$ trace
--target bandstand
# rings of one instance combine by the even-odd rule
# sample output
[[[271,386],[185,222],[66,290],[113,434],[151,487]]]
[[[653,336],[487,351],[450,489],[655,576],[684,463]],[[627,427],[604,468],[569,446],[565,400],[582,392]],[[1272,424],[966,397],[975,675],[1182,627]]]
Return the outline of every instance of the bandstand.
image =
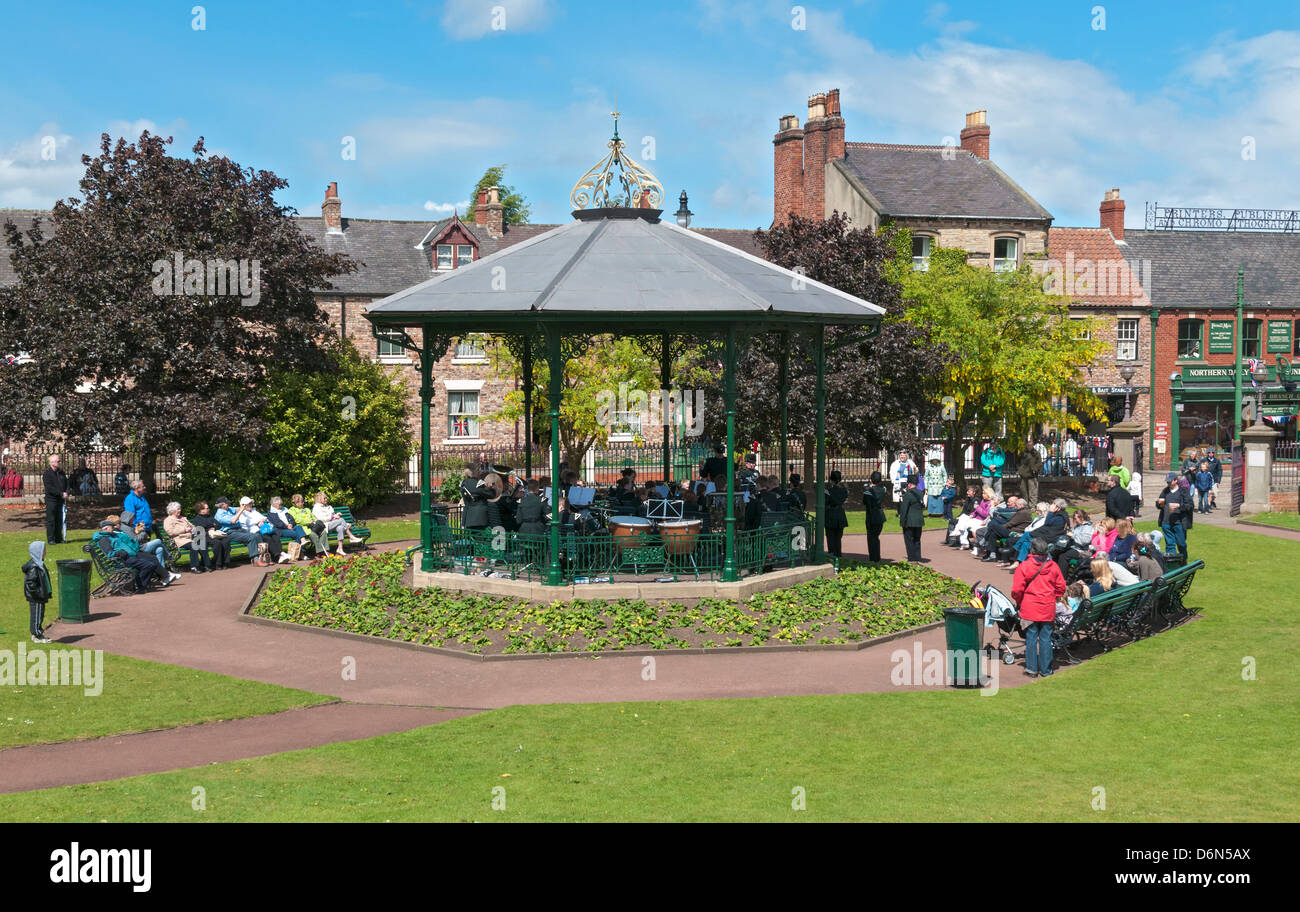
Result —
[[[858,326],[855,342],[878,331],[882,308],[660,218],[663,189],[650,173],[626,157],[616,126],[606,156],[573,188],[573,221],[378,301],[366,314],[375,330],[395,331],[419,360],[421,409],[421,536],[418,569],[427,572],[467,570],[473,557],[513,568],[510,575],[562,587],[600,572],[611,582],[648,573],[732,583],[772,567],[830,563],[823,547],[825,496],[825,376],[827,326]],[[434,387],[433,368],[454,338],[485,333],[510,347],[522,369],[526,421],[531,419],[534,358],[545,357],[549,370],[550,504],[561,503],[560,418],[565,363],[583,355],[595,337],[631,336],[659,361],[662,389],[673,390],[672,363],[685,346],[712,346],[722,364],[727,466],[736,466],[736,366],[744,345],[758,333],[782,334],[781,352],[808,351],[816,370],[816,472],[813,517],[759,529],[738,530],[736,472],[728,471],[723,528],[688,538],[657,533],[627,541],[585,538],[563,524],[560,510],[553,507],[547,536],[528,536],[517,533],[474,538],[432,510],[430,409]],[[785,463],[788,354],[781,355],[782,467]],[[673,477],[667,426],[663,443],[664,479]]]

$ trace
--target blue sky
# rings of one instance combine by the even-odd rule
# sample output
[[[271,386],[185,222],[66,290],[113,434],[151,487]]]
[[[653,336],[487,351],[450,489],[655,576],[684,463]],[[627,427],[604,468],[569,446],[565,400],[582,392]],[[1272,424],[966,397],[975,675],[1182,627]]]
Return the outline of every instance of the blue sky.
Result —
[[[645,163],[662,180],[671,203],[686,188],[699,226],[767,226],[772,214],[772,136],[781,113],[805,116],[807,95],[838,86],[850,141],[937,143],[960,132],[965,111],[987,108],[993,159],[1045,205],[1062,225],[1094,225],[1103,191],[1117,185],[1128,202],[1128,226],[1141,226],[1144,202],[1286,208],[1300,205],[1300,15],[1295,4],[1208,2],[880,2],[804,3],[804,28],[797,28],[791,2],[704,0],[624,4],[552,0],[448,0],[444,2],[203,2],[204,29],[194,29],[194,0],[113,4],[0,2],[5,51],[0,69],[0,207],[43,207],[76,192],[81,153],[94,150],[100,133],[137,136],[141,127],[176,137],[178,153],[203,134],[209,148],[288,179],[282,201],[316,216],[326,183],[337,179],[347,217],[432,219],[450,213],[488,165],[506,164],[507,180],[530,199],[536,222],[567,221],[571,184],[604,153],[616,92],[623,136],[637,152],[653,137],[654,159]],[[342,158],[344,136],[356,139],[356,160]],[[54,161],[41,156],[43,138],[54,137]],[[493,29],[493,7],[505,8],[504,29]]]

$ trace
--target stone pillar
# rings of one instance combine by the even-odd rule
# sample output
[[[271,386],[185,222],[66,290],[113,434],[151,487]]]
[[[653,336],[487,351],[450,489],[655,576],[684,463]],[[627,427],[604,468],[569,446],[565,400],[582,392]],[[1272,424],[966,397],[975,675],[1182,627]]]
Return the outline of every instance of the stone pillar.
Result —
[[[1269,511],[1270,507],[1271,477],[1273,444],[1280,435],[1277,431],[1260,422],[1241,431],[1241,437],[1245,467],[1245,486],[1242,513],[1250,514]]]
[[[1113,441],[1113,454],[1122,458],[1124,467],[1128,468],[1130,472],[1141,472],[1142,468],[1135,463],[1136,448],[1135,442],[1144,436],[1145,428],[1138,422],[1130,420],[1120,422],[1107,429]],[[1104,467],[1096,467],[1097,474],[1104,476],[1109,470],[1109,466]]]

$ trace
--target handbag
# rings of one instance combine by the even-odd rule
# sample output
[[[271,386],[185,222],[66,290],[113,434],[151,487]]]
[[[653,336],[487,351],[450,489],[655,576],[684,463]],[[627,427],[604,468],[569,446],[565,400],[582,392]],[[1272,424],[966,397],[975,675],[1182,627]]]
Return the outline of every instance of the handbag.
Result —
[[[270,535],[274,530],[274,528],[270,522],[266,521],[259,526],[259,533],[263,535]]]
[[[315,520],[310,526],[311,531],[318,535],[325,533],[325,525],[323,521]]]

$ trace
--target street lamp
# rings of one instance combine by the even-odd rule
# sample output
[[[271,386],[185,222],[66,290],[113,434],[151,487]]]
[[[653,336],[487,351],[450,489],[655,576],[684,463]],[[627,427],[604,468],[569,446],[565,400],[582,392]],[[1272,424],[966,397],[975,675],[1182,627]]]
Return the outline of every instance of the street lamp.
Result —
[[[1131,419],[1130,397],[1131,387],[1131,382],[1135,372],[1133,366],[1126,366],[1121,369],[1120,374],[1125,383],[1125,407],[1124,420],[1127,424]]]
[[[676,214],[676,219],[679,226],[683,228],[689,228],[690,222],[690,218],[693,214],[688,208],[688,200],[686,191],[682,190],[679,199],[680,206]]]

